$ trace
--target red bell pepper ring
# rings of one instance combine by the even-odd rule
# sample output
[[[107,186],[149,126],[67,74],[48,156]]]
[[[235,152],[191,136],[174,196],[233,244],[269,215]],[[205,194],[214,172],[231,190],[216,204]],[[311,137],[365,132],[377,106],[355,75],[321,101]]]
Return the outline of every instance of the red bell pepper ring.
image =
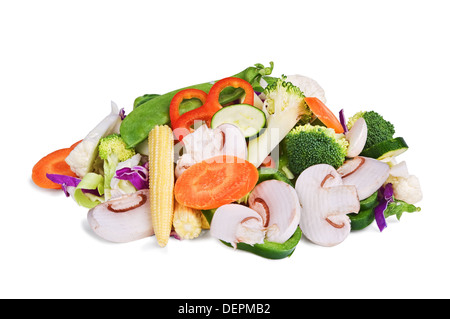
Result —
[[[248,82],[242,79],[233,77],[229,77],[218,81],[213,86],[209,92],[206,103],[208,108],[212,111],[216,112],[222,108],[222,106],[219,102],[219,97],[222,90],[228,87],[240,88],[244,89],[245,93],[245,97],[242,103],[247,104],[253,105],[254,101],[254,93],[252,85]]]
[[[171,123],[175,123],[179,118],[180,116],[179,111],[179,107],[183,100],[188,99],[196,98],[200,100],[203,106],[207,99],[207,93],[201,90],[197,89],[186,89],[179,92],[172,98],[170,106],[170,117]]]
[[[203,91],[195,89],[188,89],[178,92],[171,101],[170,110],[170,115],[172,127],[176,138],[181,141],[183,137],[191,132],[191,127],[196,120],[204,121],[209,127],[213,115],[223,107],[219,102],[219,97],[222,90],[228,87],[240,88],[244,89],[245,95],[244,101],[241,103],[253,105],[254,101],[254,93],[253,88],[249,82],[239,78],[229,77],[230,78],[225,78],[215,83],[207,95]],[[197,98],[204,102],[202,106],[187,112],[179,116],[179,104],[185,99],[189,99],[191,98]]]

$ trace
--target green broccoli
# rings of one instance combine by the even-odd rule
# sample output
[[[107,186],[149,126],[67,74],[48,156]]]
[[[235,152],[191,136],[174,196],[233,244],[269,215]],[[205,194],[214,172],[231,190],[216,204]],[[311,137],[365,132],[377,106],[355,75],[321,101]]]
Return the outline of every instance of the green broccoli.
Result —
[[[348,121],[347,126],[349,130],[353,125],[359,118],[363,117],[366,122],[367,128],[367,138],[364,150],[380,142],[393,138],[395,131],[394,125],[390,122],[384,119],[382,115],[374,111],[361,111],[350,117]]]
[[[283,76],[267,86],[264,92],[266,98],[264,103],[263,110],[266,116],[266,120],[267,126],[257,138],[250,139],[248,147],[248,160],[258,168],[264,160],[273,150],[286,135],[298,122],[305,123],[309,122],[312,117],[312,112],[304,101],[304,95],[301,90],[290,82],[285,81],[287,77]]]
[[[336,134],[334,130],[326,127],[317,125],[306,124],[297,126],[289,132],[283,142],[283,147],[286,153],[288,160],[288,168],[295,174],[299,174],[309,167],[318,164],[328,164],[336,168],[340,167],[343,163],[347,154],[348,143],[343,134]]]
[[[129,159],[135,155],[136,153],[134,148],[127,148],[126,144],[122,137],[118,134],[112,134],[105,137],[100,140],[98,148],[99,156],[104,162],[103,167],[104,171],[105,193],[106,200],[109,198],[110,183],[115,173],[117,165],[121,162]]]

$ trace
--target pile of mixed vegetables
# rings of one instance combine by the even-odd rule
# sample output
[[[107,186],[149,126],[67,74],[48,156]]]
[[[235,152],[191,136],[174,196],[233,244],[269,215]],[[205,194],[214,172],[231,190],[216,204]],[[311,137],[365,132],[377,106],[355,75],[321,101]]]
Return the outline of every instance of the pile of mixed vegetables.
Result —
[[[166,246],[170,238],[193,239],[206,232],[231,247],[248,251],[267,258],[280,259],[291,255],[303,234],[311,242],[324,246],[333,246],[342,242],[351,232],[365,228],[375,221],[380,231],[387,227],[386,218],[395,214],[399,220],[403,213],[421,211],[416,205],[423,197],[417,176],[409,174],[405,161],[398,162],[396,157],[409,149],[403,137],[395,137],[395,126],[374,110],[360,111],[346,120],[343,109],[336,115],[327,107],[323,88],[313,79],[300,75],[273,77],[273,62],[268,68],[258,63],[233,76],[180,89],[163,94],[146,94],[135,99],[132,111],[128,114],[113,103],[111,112],[79,142],[48,154],[33,167],[32,179],[40,188],[61,189],[78,204],[88,209],[88,222],[93,232],[109,241],[123,243],[154,236],[161,247]]]

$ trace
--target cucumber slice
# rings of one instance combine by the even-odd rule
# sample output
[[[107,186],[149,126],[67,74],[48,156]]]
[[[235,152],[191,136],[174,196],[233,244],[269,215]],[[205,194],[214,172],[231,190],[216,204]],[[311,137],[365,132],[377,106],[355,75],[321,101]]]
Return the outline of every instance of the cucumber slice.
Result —
[[[390,139],[376,144],[362,151],[360,155],[381,160],[387,158],[398,156],[404,152],[409,148],[405,141],[401,136],[396,138]]]
[[[298,226],[296,230],[289,240],[283,243],[278,243],[266,241],[262,244],[257,244],[251,245],[244,243],[237,243],[236,247],[238,249],[253,253],[259,256],[269,259],[280,259],[291,256],[295,249],[302,236],[302,232]],[[221,240],[222,243],[232,248],[231,244]]]
[[[246,138],[253,136],[259,133],[266,123],[266,120],[264,112],[257,108],[248,104],[236,104],[234,105],[226,106],[221,109],[214,114],[211,121],[211,128],[215,128],[224,123],[232,124],[238,127],[242,132]]]

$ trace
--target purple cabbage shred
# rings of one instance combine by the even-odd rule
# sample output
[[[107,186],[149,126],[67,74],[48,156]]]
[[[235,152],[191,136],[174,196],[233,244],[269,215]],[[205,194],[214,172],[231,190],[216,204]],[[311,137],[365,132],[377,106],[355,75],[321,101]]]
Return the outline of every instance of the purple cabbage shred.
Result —
[[[347,124],[346,126],[346,121],[344,113],[344,111],[342,108],[339,113],[339,119],[342,126],[344,130],[344,133],[347,133],[348,131]]]
[[[67,198],[68,197],[70,196],[67,187],[77,187],[78,185],[81,181],[81,179],[75,177],[58,174],[46,174],[47,178],[53,182],[61,185],[61,188],[64,192]]]
[[[379,189],[378,193],[378,197],[379,203],[375,209],[374,212],[376,222],[381,233],[387,226],[385,216],[384,217],[384,212],[388,206],[388,205],[394,201],[393,194],[393,187],[391,183],[387,183],[383,188],[383,186]]]
[[[130,181],[137,190],[146,189],[148,188],[148,168],[145,166],[136,166],[132,168],[127,167],[120,169],[116,172],[115,178],[122,180],[126,180]]]

